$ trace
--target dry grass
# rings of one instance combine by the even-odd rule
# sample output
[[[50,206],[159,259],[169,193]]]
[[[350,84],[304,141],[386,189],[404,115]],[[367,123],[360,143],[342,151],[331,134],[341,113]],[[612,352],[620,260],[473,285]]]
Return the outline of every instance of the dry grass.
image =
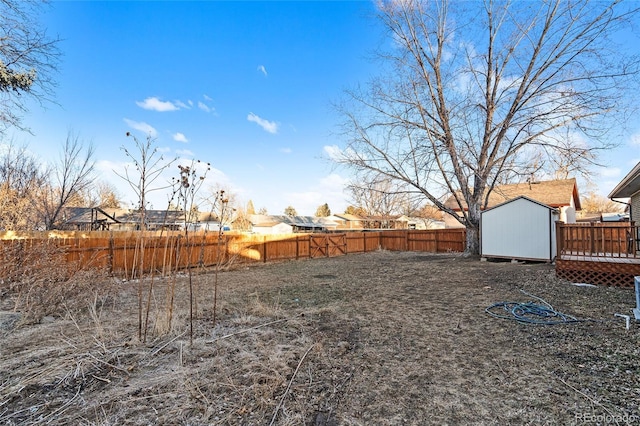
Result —
[[[640,420],[639,328],[634,324],[629,332],[613,313],[628,313],[634,302],[630,289],[576,287],[555,278],[552,265],[483,262],[454,255],[383,252],[245,267],[221,273],[217,323],[212,325],[212,273],[196,276],[199,301],[194,343],[189,346],[187,293],[184,283],[176,287],[176,315],[172,330],[154,333],[145,345],[137,341],[137,296],[135,282],[119,282],[108,304],[91,295],[86,308],[44,324],[11,325],[0,341],[0,424],[179,425],[280,425],[511,424],[572,424],[585,415],[609,416],[623,425],[622,419]],[[533,326],[492,318],[483,311],[493,302],[524,299],[520,289],[544,298],[559,310],[579,317],[599,320],[559,326]],[[163,299],[169,280],[158,280],[154,288],[157,300]]]
[[[7,308],[20,313],[20,321],[31,323],[38,322],[44,317],[58,317],[103,304],[113,296],[113,281],[106,276],[106,271],[93,268],[90,261],[86,265],[70,264],[64,260],[65,250],[47,241],[34,243],[30,242],[27,248],[25,241],[16,240],[4,246],[0,258],[0,293],[1,298],[0,311]]]

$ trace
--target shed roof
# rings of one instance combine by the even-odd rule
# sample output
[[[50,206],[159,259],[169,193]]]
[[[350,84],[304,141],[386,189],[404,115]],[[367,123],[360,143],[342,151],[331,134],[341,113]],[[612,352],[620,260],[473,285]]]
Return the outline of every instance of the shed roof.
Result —
[[[482,212],[483,213],[493,210],[510,203],[514,202],[518,200],[525,200],[529,202],[533,203],[548,209],[551,210],[558,210],[555,208],[538,201],[522,195],[514,198],[501,203],[497,205],[491,207],[487,209]]]
[[[556,208],[570,205],[572,200],[577,211],[581,209],[580,200],[575,177],[574,179],[528,182],[496,186],[490,194],[489,197],[487,208],[494,207],[512,199],[522,196],[550,207]],[[445,206],[459,212],[460,209],[454,196],[453,195],[445,202]],[[463,200],[463,208],[467,208],[466,204]]]
[[[629,198],[636,193],[640,191],[640,161],[622,180],[611,192],[608,196],[610,199],[617,198]]]

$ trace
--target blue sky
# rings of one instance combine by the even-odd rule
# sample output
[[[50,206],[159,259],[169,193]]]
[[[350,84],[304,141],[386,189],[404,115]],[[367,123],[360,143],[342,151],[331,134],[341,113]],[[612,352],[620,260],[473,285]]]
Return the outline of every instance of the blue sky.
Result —
[[[32,106],[24,121],[36,135],[17,134],[13,137],[45,159],[56,155],[69,130],[95,145],[101,178],[115,184],[128,204],[136,198],[127,192],[127,183],[113,174],[128,160],[119,147],[132,147],[133,140],[124,136],[129,130],[142,140],[150,130],[168,158],[198,159],[212,164],[214,171],[206,179],[233,192],[243,204],[251,199],[256,209],[265,207],[270,214],[281,214],[290,204],[301,214],[314,214],[317,207],[327,202],[333,212],[343,212],[348,204],[342,189],[348,176],[335,170],[326,158],[324,147],[338,143],[335,136],[337,117],[330,103],[339,99],[346,88],[365,80],[375,70],[367,57],[381,39],[367,16],[375,10],[369,1],[333,2],[128,2],[54,1],[43,20],[50,34],[59,34],[63,53],[56,92],[56,105]],[[167,195],[156,193],[152,199],[155,208],[166,208]]]
[[[111,182],[119,191],[128,208],[136,200],[113,170],[121,170],[128,159],[119,147],[132,148],[132,140],[124,135],[129,131],[142,140],[150,130],[167,158],[196,159],[213,164],[214,172],[208,175],[209,185],[230,190],[241,204],[251,200],[257,209],[265,207],[270,214],[281,214],[289,204],[301,214],[312,215],[321,204],[328,203],[333,213],[343,212],[349,203],[343,188],[349,177],[345,170],[335,169],[327,159],[327,147],[343,144],[336,134],[339,118],[330,105],[349,87],[364,82],[377,71],[369,57],[382,40],[380,29],[372,18],[374,3],[366,0],[309,2],[281,1],[246,2],[242,1],[153,2],[141,1],[54,1],[42,20],[51,35],[60,35],[63,55],[57,76],[56,105],[32,105],[24,122],[35,134],[15,133],[14,141],[24,143],[44,160],[56,156],[69,130],[95,145],[100,178]],[[605,196],[640,159],[640,135],[629,134],[616,150],[608,152],[600,159],[609,166],[593,176],[598,191]],[[166,193],[157,193],[152,197],[153,208],[166,208]]]

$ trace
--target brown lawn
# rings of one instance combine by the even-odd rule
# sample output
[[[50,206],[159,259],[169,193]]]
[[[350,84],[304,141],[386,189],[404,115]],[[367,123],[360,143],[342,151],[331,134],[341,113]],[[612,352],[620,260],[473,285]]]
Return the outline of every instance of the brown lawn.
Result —
[[[553,265],[487,262],[455,255],[381,251],[337,257],[241,267],[220,273],[216,325],[212,320],[214,273],[199,274],[194,278],[197,306],[193,345],[189,338],[186,277],[175,280],[177,306],[170,331],[167,323],[166,294],[173,281],[156,279],[150,307],[147,343],[138,341],[137,283],[108,280],[103,284],[114,289],[107,295],[87,295],[81,310],[69,308],[34,324],[8,311],[13,303],[11,292],[2,294],[0,342],[0,424],[105,425],[276,425],[571,424],[613,424],[640,423],[640,329],[633,320],[629,331],[615,313],[629,314],[635,303],[633,289],[577,287],[555,277]],[[541,302],[531,296],[541,297],[559,311],[585,321],[556,325],[532,325],[489,316],[484,309],[498,301]]]

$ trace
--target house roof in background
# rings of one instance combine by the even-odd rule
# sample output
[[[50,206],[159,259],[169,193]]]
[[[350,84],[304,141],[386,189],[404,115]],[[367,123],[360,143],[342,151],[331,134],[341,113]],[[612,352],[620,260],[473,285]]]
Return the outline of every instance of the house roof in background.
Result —
[[[185,215],[183,211],[169,210],[146,210],[145,216],[148,224],[169,224],[182,223],[185,219]],[[109,213],[113,212],[112,216],[120,222],[127,223],[136,223],[140,221],[139,212],[134,210],[126,209],[104,209]]]
[[[62,211],[62,215],[64,223],[84,223],[88,224],[93,223],[94,220],[104,220],[109,223],[118,223],[119,221],[103,210],[98,207],[65,207]]]
[[[528,182],[496,186],[489,196],[487,208],[493,207],[515,198],[522,196],[554,208],[562,207],[570,205],[572,198],[574,203],[576,210],[581,210],[581,205],[577,187],[576,178],[572,179]],[[445,202],[445,206],[454,210],[461,211],[453,195]],[[467,206],[463,201],[463,206],[466,210]]]
[[[610,199],[617,198],[629,198],[636,193],[640,191],[640,161],[622,180],[611,192],[608,196]]]
[[[339,214],[334,214],[333,216],[349,221],[361,221],[362,219],[361,217],[351,214],[341,213]]]
[[[283,223],[295,226],[309,228],[321,228],[330,225],[334,225],[337,223],[332,218],[309,216],[298,216],[276,215],[249,215],[249,220],[253,226],[262,227],[271,227],[281,223]]]

